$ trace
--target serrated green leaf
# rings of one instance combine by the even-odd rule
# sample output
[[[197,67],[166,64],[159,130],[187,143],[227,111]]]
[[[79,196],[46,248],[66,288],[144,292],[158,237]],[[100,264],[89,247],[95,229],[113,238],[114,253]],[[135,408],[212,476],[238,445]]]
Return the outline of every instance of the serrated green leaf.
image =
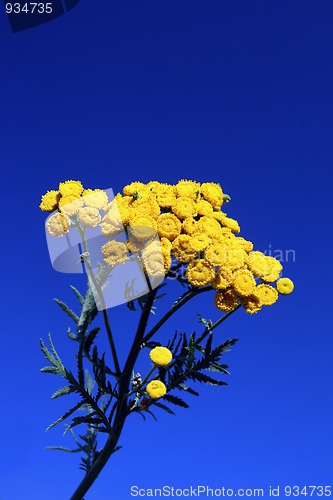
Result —
[[[163,398],[165,400],[175,405],[185,408],[189,408],[189,405],[179,397],[170,394],[166,394]]]
[[[153,404],[158,407],[164,410],[170,414],[175,415],[175,413],[167,406],[162,403],[158,402],[154,402]]]
[[[87,392],[91,395],[93,394],[93,390],[95,385],[95,381],[94,380],[91,376],[88,370],[85,370],[85,382],[87,390]]]
[[[74,341],[78,341],[79,340],[76,334],[72,332],[71,333],[70,327],[67,332],[67,334],[70,339]]]
[[[95,418],[91,414],[81,417],[74,417],[71,424],[67,427],[63,434],[64,435],[71,429],[79,425],[84,423],[89,424],[97,424],[97,425],[101,423],[101,419],[99,417]]]
[[[228,375],[230,374],[228,370],[227,371],[228,365],[221,365],[217,363],[214,363],[208,367],[207,370],[217,373],[223,373]]]
[[[60,388],[52,394],[51,399],[55,399],[62,396],[75,392],[75,388],[72,386],[65,386],[61,388]]]
[[[96,327],[89,332],[84,342],[84,349],[85,351],[89,356],[90,350],[96,337],[100,330],[100,328],[98,327]]]
[[[203,373],[197,372],[192,372],[189,377],[196,381],[198,381],[202,383],[205,383],[210,385],[219,386],[227,385],[226,382],[217,380]]]
[[[44,449],[48,450],[65,451],[65,452],[74,453],[82,451],[82,449],[80,448],[75,449],[71,449],[59,446],[49,446]]]
[[[72,285],[70,285],[71,290],[72,289],[79,301],[80,305],[83,305],[84,303],[84,298],[80,292]]]
[[[68,307],[65,303],[60,300],[55,298],[54,300],[69,317],[77,324],[79,323],[79,317],[75,314],[73,310]]]
[[[174,351],[173,350],[177,336],[177,331],[174,335],[174,336],[172,340],[168,342],[167,347],[170,351]]]
[[[88,286],[82,309],[78,323],[78,332],[80,336],[84,336],[89,326],[97,314],[98,312],[93,293],[91,289],[89,282]]]
[[[206,357],[211,355],[211,351],[213,335],[211,334],[210,334],[207,341],[205,348],[204,354]]]
[[[82,406],[84,404],[84,400],[78,403],[57,420],[51,424],[46,428],[46,432],[48,431],[55,426],[62,422],[66,419]]]
[[[59,365],[58,361],[56,359],[51,353],[45,345],[42,340],[43,339],[40,339],[40,343],[41,349],[47,359],[54,367],[58,367]]]
[[[61,370],[60,371],[58,367],[50,366],[46,366],[40,369],[41,372],[50,373],[57,375],[59,375],[63,376],[63,374]]]
[[[195,396],[199,396],[199,393],[190,387],[189,387],[185,384],[184,383],[180,383],[177,387],[180,389],[190,393],[190,394]]]
[[[64,373],[65,371],[64,365],[63,365],[61,360],[56,350],[52,340],[52,339],[50,332],[48,336],[51,347],[52,352],[57,361],[58,364],[61,368]]]
[[[157,420],[157,419],[155,415],[154,415],[152,411],[151,413],[151,410],[146,409],[145,412],[146,413],[150,414],[154,419],[156,422]]]
[[[83,359],[83,352],[84,342],[81,342],[79,348],[77,358],[78,379],[80,385],[83,386],[84,386],[84,378]]]

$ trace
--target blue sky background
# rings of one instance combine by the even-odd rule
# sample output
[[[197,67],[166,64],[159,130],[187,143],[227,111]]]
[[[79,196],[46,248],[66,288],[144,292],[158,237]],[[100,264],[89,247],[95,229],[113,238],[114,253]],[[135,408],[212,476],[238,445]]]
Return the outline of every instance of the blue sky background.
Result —
[[[68,284],[85,287],[81,277],[56,273],[50,265],[44,234],[45,215],[38,210],[41,195],[65,179],[80,179],[87,187],[112,188],[116,192],[133,180],[175,182],[181,178],[219,182],[232,199],[226,211],[240,222],[243,236],[253,241],[257,250],[295,250],[296,260],[284,263],[285,273],[295,281],[295,293],[253,317],[240,310],[217,333],[218,338],[240,338],[225,360],[231,368],[227,387],[198,386],[201,398],[187,398],[190,410],[178,409],[176,418],[158,411],[158,422],[134,416],[127,421],[121,440],[122,450],[113,456],[85,500],[130,500],[130,485],[151,488],[167,485],[183,488],[200,484],[216,488],[264,488],[289,485],[333,485],[332,419],[333,399],[331,306],[332,292],[331,238],[333,69],[333,4],[328,1],[279,1],[138,1],[82,0],[69,14],[36,28],[12,34],[2,3],[0,7],[0,128],[2,255],[2,298],[0,368],[2,391],[0,418],[1,438],[0,500],[57,500],[70,498],[83,474],[78,469],[78,456],[44,450],[45,445],[68,445],[61,426],[45,434],[45,428],[76,400],[70,397],[52,402],[49,395],[63,382],[38,371],[44,362],[38,342],[51,331],[59,352],[70,365],[73,359],[72,346],[66,335],[68,319],[51,299],[56,296],[75,305]],[[216,320],[219,316],[208,293],[178,314],[157,340],[171,337],[175,328],[191,332],[197,328],[196,312]],[[109,311],[122,357],[131,340],[136,316],[120,306]],[[141,363],[148,368],[148,351]]]

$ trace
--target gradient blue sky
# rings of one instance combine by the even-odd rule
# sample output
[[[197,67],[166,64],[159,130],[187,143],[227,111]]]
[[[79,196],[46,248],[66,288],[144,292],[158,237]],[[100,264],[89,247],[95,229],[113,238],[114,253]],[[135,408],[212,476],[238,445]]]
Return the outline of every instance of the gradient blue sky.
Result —
[[[116,192],[132,180],[176,182],[180,178],[219,182],[232,199],[227,213],[240,221],[243,236],[253,241],[257,250],[294,250],[297,259],[284,262],[286,274],[295,281],[295,293],[253,317],[240,311],[217,332],[220,339],[236,337],[240,340],[225,358],[231,369],[227,388],[199,387],[201,398],[186,398],[192,408],[178,411],[176,418],[158,411],[158,423],[135,416],[127,421],[120,443],[124,448],[113,456],[85,500],[130,500],[130,486],[183,488],[200,484],[216,488],[264,488],[289,485],[333,485],[332,417],[333,400],[331,304],[332,294],[332,268],[330,257],[332,216],[333,4],[329,1],[231,1],[218,0],[138,1],[82,0],[69,14],[36,28],[12,34],[2,3],[0,7],[0,107],[2,193],[0,197],[2,220],[2,296],[0,372],[2,382],[0,500],[68,500],[81,479],[77,456],[44,450],[45,445],[68,444],[60,426],[46,434],[45,430],[76,398],[51,402],[50,395],[62,382],[39,372],[44,363],[38,340],[51,330],[57,348],[70,365],[72,359],[71,344],[66,338],[68,320],[52,300],[55,296],[74,303],[68,284],[84,287],[82,278],[54,272],[50,264],[44,234],[45,215],[37,209],[42,194],[67,179],[81,179],[86,187],[112,188]],[[218,319],[211,296],[205,295],[181,312],[159,338],[171,337],[175,328],[192,332],[197,326],[195,314]],[[117,342],[124,355],[133,333],[135,314],[125,323],[129,312],[121,307],[109,310]]]

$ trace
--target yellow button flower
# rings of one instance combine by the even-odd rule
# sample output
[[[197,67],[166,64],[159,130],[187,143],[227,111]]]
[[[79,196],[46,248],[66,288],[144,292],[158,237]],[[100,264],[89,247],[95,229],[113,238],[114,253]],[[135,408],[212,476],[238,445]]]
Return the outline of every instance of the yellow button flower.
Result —
[[[189,263],[186,272],[186,276],[189,283],[193,285],[198,287],[207,285],[214,278],[215,274],[214,266],[205,259],[198,259]]]
[[[144,253],[142,257],[143,266],[145,271],[149,276],[154,277],[163,277],[165,274],[165,265],[163,253],[163,247],[159,243],[153,242],[147,248]]]
[[[207,201],[202,199],[197,202],[197,211],[198,215],[207,216],[211,216],[213,213],[213,208],[211,204]]]
[[[261,277],[262,280],[266,282],[272,282],[276,281],[279,277],[283,267],[279,261],[275,258],[271,256],[266,256],[265,258],[267,263],[269,267],[269,271],[267,274],[263,274]]]
[[[54,211],[57,207],[58,203],[61,196],[59,192],[60,191],[50,190],[44,196],[43,194],[39,208],[43,211],[51,212]]]
[[[201,252],[205,250],[211,243],[211,238],[207,235],[203,233],[197,233],[192,236],[192,237],[190,241],[190,245],[193,250],[197,252]]]
[[[272,268],[272,263],[271,259],[266,256],[262,252],[256,251],[251,251],[247,257],[246,262],[249,268],[255,276],[262,277],[267,276],[270,272]]]
[[[173,214],[169,213],[165,213],[160,215],[157,219],[157,228],[158,234],[161,238],[164,237],[171,241],[173,241],[176,237],[180,235],[181,231],[181,223],[177,217]]]
[[[277,291],[281,294],[286,295],[291,294],[294,288],[294,283],[288,278],[282,278],[278,280],[276,285],[277,289]]]
[[[215,271],[215,275],[214,279],[210,282],[211,286],[215,289],[219,289],[223,290],[227,288],[231,285],[232,277],[232,272],[229,268],[220,267]]]
[[[106,192],[100,189],[94,189],[96,190],[88,189],[82,193],[82,197],[84,197],[84,202],[87,207],[90,207],[95,208],[99,210],[106,210],[108,203],[108,198]]]
[[[256,295],[252,295],[248,297],[241,297],[241,304],[247,313],[251,314],[255,314],[260,311],[262,307],[262,303],[258,296],[254,296]]]
[[[153,363],[158,366],[166,366],[171,362],[172,358],[172,354],[170,350],[168,348],[164,347],[157,346],[150,351],[150,358]]]
[[[147,384],[146,390],[149,396],[153,399],[157,399],[164,396],[165,395],[167,391],[166,387],[164,383],[158,380],[153,380]]]
[[[206,249],[205,256],[208,262],[215,266],[223,266],[227,261],[228,254],[228,250],[225,246],[217,244],[212,244],[214,245],[211,245]]]
[[[143,215],[139,214],[134,216],[130,218],[130,234],[136,238],[143,239],[148,239],[153,238],[156,234],[157,230],[157,226],[156,222],[154,218],[148,215]]]
[[[149,188],[145,184],[141,182],[135,181],[128,185],[123,188],[123,192],[125,196],[132,196],[136,193],[142,194],[146,194],[149,193]]]
[[[82,226],[90,228],[96,227],[101,221],[101,217],[98,209],[96,208],[88,207],[84,207],[79,210],[78,215],[79,220],[82,225]]]
[[[228,312],[232,311],[237,307],[239,300],[237,296],[232,289],[228,288],[230,289],[224,290],[218,290],[215,295],[214,300],[216,307],[220,310],[224,312]]]
[[[254,295],[259,298],[263,305],[268,306],[272,305],[276,302],[278,298],[278,294],[276,290],[276,289],[269,285],[265,284],[261,284],[256,287],[256,288],[253,294]]]
[[[83,205],[83,200],[82,198],[75,195],[66,195],[68,196],[63,196],[59,201],[58,206],[62,213],[71,216],[75,215]]]
[[[114,240],[108,242],[101,247],[102,254],[106,263],[113,266],[124,263],[128,257],[128,253],[126,244],[122,242],[118,242]]]
[[[201,192],[204,198],[213,206],[214,210],[217,210],[222,206],[223,202],[223,194],[221,186],[218,184],[214,183],[210,182],[212,183],[203,183],[201,186]]]
[[[184,263],[189,262],[194,256],[195,258],[196,252],[192,248],[190,243],[191,241],[191,236],[185,234],[181,234],[172,242],[172,254],[179,262]]]
[[[59,190],[60,194],[64,197],[70,196],[79,197],[83,191],[83,187],[81,182],[79,181],[69,180],[59,184]]]
[[[253,243],[241,237],[236,237],[234,241],[235,241],[235,245],[239,248],[243,249],[244,251],[249,252],[253,250]]]
[[[222,222],[224,226],[225,227],[229,228],[234,233],[239,233],[240,231],[240,227],[237,221],[234,219],[227,217],[225,217]]]
[[[69,231],[70,222],[69,218],[61,213],[58,212],[49,217],[46,223],[46,228],[47,230],[52,236],[61,237]]]
[[[232,282],[233,287],[236,292],[243,297],[251,295],[254,290],[256,286],[256,282],[253,275],[250,270],[244,269],[239,269],[233,273]]]
[[[151,195],[145,195],[133,201],[131,205],[134,211],[135,215],[147,215],[153,217],[155,220],[160,214],[160,207],[156,201],[155,196]]]
[[[172,206],[172,212],[180,219],[185,219],[189,217],[195,217],[197,214],[197,207],[195,202],[191,199],[187,197],[183,196],[178,198],[177,198],[175,202]]]
[[[221,229],[220,225],[217,220],[216,221],[213,217],[207,216],[202,216],[198,222],[198,227],[197,231],[199,231],[205,233],[209,236],[211,237],[214,235],[219,234]]]
[[[181,180],[176,184],[175,188],[176,194],[179,197],[187,197],[193,200],[196,200],[200,192],[200,185],[199,183],[195,181],[185,180]]]
[[[195,234],[198,230],[198,223],[193,217],[189,217],[185,219],[182,224],[182,229],[185,234],[191,235]]]

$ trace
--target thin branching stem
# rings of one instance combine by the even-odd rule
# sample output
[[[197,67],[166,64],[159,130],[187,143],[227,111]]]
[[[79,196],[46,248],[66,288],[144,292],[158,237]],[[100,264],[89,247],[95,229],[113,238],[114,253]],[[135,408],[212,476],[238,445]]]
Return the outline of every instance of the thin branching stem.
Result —
[[[216,328],[221,324],[230,316],[237,310],[241,307],[240,303],[236,308],[231,311],[230,311],[225,314],[209,327],[206,327],[204,331],[201,336],[197,339],[196,343],[198,344],[208,335]]]
[[[152,337],[170,317],[186,303],[194,297],[201,293],[212,290],[212,287],[203,287],[205,288],[196,289],[185,292],[174,304],[171,308],[156,324],[148,333],[143,339],[141,344],[142,346],[152,338]]]

